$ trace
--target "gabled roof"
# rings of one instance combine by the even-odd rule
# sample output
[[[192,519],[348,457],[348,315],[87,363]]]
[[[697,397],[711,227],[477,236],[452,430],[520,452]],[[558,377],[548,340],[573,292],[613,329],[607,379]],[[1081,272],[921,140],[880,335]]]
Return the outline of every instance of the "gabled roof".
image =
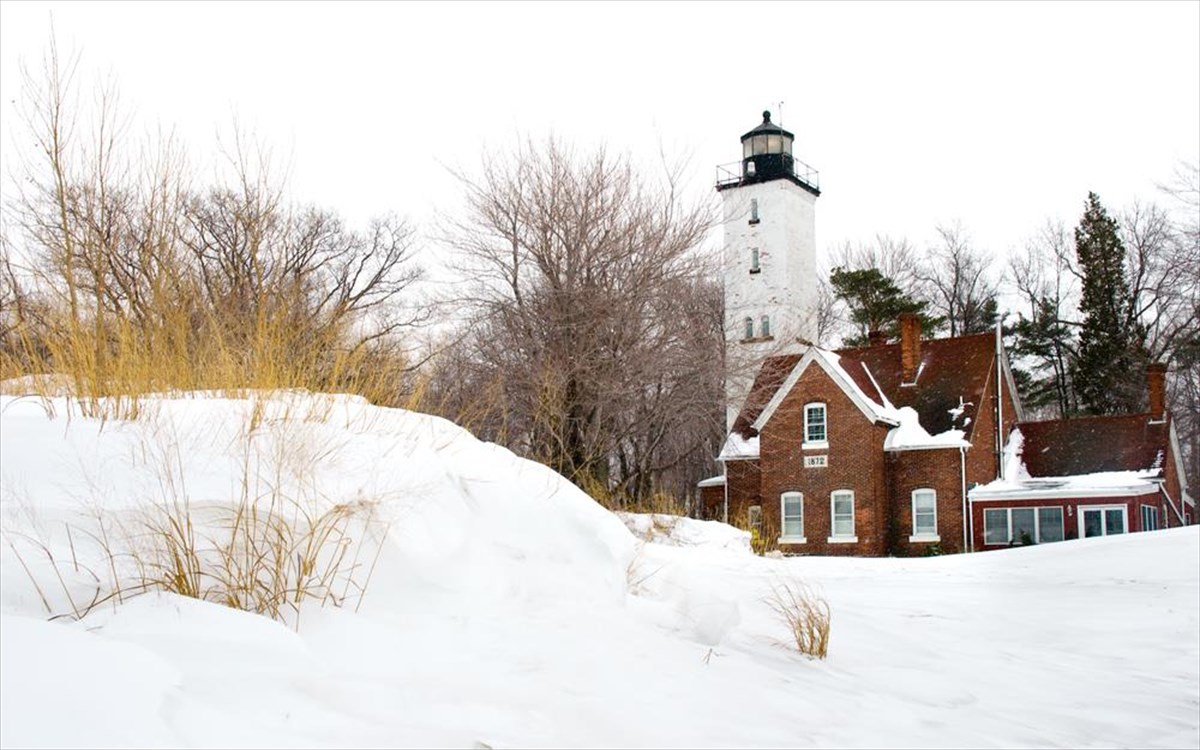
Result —
[[[884,421],[894,425],[899,423],[899,419],[892,407],[877,389],[865,390],[844,370],[839,355],[811,346],[793,367],[751,426],[756,431],[761,430],[809,366],[817,366],[824,370],[871,422]],[[867,395],[873,391],[877,394],[882,403]]]
[[[994,333],[985,333],[944,339],[922,340],[920,362],[915,385],[901,385],[902,373],[899,343],[843,349],[832,352],[811,348],[806,353],[782,355],[768,358],[760,369],[746,402],[732,429],[746,439],[754,436],[810,362],[818,361],[871,419],[899,423],[897,412],[902,407],[911,407],[917,412],[922,428],[932,436],[954,429],[963,430],[963,439],[970,440],[979,403],[985,386],[994,371]]]
[[[1167,421],[1152,421],[1147,413],[1128,415],[1084,417],[1036,422],[1024,422],[1017,425],[1024,437],[1023,460],[1030,475],[1034,477],[1051,477],[1119,471],[1139,471],[1162,468],[1168,454],[1170,428]]]

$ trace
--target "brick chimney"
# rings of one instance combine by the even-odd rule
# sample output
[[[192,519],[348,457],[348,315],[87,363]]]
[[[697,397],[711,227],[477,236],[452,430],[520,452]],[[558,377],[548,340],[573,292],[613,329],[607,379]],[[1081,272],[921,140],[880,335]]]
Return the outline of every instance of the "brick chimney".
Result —
[[[920,317],[914,313],[901,313],[898,318],[900,333],[902,376],[902,383],[914,383],[921,358],[921,326]]]
[[[868,339],[868,345],[873,347],[885,344],[887,339],[885,332],[878,330],[872,330],[867,333]]]
[[[1150,419],[1155,420],[1163,420],[1165,415],[1165,376],[1168,366],[1164,363],[1151,363],[1146,366],[1146,374]]]

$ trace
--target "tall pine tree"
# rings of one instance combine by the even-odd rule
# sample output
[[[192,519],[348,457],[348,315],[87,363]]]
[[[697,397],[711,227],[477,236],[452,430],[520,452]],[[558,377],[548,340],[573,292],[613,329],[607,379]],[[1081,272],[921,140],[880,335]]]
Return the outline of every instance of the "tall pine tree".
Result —
[[[1145,345],[1146,331],[1136,318],[1135,307],[1125,275],[1126,252],[1119,235],[1117,222],[1108,216],[1096,194],[1089,193],[1084,214],[1075,231],[1076,254],[1082,278],[1080,309],[1083,318],[1080,331],[1078,354],[1072,366],[1072,379],[1083,410],[1091,414],[1113,414],[1137,412],[1144,406],[1143,371],[1148,356]]]

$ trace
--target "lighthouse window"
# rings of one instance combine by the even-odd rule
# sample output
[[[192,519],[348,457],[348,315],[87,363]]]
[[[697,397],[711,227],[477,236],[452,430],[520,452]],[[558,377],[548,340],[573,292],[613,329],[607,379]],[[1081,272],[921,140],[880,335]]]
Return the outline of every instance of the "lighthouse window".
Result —
[[[750,252],[751,256],[750,261],[750,273],[758,273],[761,271],[759,259],[759,248],[752,248]]]
[[[772,134],[767,137],[767,152],[772,154],[781,153],[782,149],[781,144],[781,137],[777,134]]]
[[[753,155],[758,155],[767,153],[767,136],[763,135],[752,136],[752,143]]]
[[[751,213],[750,223],[755,224],[759,222],[758,202],[757,199],[751,199],[750,207]]]
[[[753,328],[753,319],[750,317],[746,317],[744,320],[744,339],[751,339],[754,337]]]
[[[765,338],[770,337],[771,333],[770,330],[770,325],[769,316],[764,315],[761,319],[761,335]]]
[[[786,135],[782,136],[783,153],[791,154],[792,152],[793,139],[789,136]]]

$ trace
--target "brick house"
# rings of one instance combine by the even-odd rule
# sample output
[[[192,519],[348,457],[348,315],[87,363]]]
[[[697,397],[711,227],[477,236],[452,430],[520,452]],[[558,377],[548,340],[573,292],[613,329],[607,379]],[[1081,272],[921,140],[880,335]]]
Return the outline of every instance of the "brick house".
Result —
[[[1165,366],[1157,363],[1147,368],[1149,410],[1145,413],[1021,423],[1008,439],[1005,476],[969,491],[974,549],[990,549],[1021,541],[1042,542],[1119,533],[1146,531],[1195,523],[1195,504],[1187,492],[1175,427],[1165,407]]]
[[[1152,369],[1150,414],[1025,423],[1005,354],[992,333],[922,341],[917,316],[902,316],[900,342],[833,351],[810,347],[806,351],[766,358],[719,456],[724,474],[699,483],[704,516],[756,528],[787,554],[882,556],[977,550],[1023,541],[1048,541],[1100,531],[1114,533],[1188,523],[1195,513],[1181,479],[1172,427],[1162,408],[1162,368]],[[1055,535],[1055,510],[1060,509],[1062,532]],[[1077,517],[1079,533],[1069,530]]]

